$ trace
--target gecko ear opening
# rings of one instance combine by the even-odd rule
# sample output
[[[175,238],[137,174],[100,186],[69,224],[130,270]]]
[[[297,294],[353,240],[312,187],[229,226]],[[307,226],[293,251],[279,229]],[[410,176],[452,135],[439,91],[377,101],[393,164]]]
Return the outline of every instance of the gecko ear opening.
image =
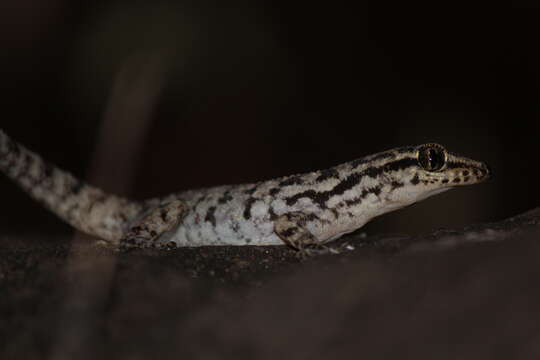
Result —
[[[438,144],[426,144],[421,146],[420,147],[418,153],[418,161],[420,165],[424,170],[434,172],[439,171],[443,169],[446,163],[447,157],[447,153],[446,149],[442,146]]]

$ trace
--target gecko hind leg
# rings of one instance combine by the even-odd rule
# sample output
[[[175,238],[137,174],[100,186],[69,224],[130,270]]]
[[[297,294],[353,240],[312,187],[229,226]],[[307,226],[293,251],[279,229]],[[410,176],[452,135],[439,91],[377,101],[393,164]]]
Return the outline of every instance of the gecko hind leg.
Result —
[[[136,247],[160,247],[166,244],[159,244],[157,241],[163,234],[173,229],[180,222],[187,212],[187,206],[182,200],[174,200],[169,202],[163,203],[155,207],[151,211],[129,228],[120,241],[120,248],[124,249]]]
[[[298,256],[304,258],[317,255],[333,253],[333,249],[320,242],[305,226],[308,220],[307,216],[300,212],[294,212],[281,215],[274,221],[274,231],[276,234],[285,244],[298,251]]]

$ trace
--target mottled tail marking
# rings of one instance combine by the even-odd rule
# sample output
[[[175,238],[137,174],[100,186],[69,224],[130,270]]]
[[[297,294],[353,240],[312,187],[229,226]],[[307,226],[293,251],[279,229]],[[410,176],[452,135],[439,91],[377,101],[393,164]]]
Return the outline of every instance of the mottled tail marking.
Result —
[[[37,155],[9,138],[4,132],[0,130],[0,169],[26,192],[62,219],[80,231],[117,243],[122,237],[125,230],[129,223],[133,219],[143,210],[143,206],[127,199],[108,194],[95,187],[91,186],[80,181],[70,174],[43,160]]]

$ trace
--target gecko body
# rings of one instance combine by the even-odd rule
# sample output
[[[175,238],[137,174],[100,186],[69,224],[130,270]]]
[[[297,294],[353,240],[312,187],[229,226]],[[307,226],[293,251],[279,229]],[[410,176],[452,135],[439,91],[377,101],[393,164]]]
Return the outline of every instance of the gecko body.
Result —
[[[75,228],[120,246],[142,246],[271,245],[287,244],[297,249],[319,246],[357,229],[376,216],[407,206],[454,187],[479,183],[490,177],[490,171],[486,164],[450,153],[439,144],[427,144],[397,148],[341,164],[329,169],[284,177],[250,184],[228,185],[182,192],[163,197],[138,202],[108,194],[77,179],[68,173],[48,163],[0,131],[0,169],[33,197]]]

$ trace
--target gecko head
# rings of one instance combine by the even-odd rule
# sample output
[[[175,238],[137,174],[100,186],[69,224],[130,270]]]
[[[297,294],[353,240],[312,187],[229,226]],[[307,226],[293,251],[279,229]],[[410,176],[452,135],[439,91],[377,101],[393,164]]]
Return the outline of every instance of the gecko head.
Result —
[[[392,202],[408,205],[458,186],[470,185],[480,183],[490,178],[491,172],[487,164],[448,152],[443,146],[435,143],[429,143],[411,148],[402,151],[406,165],[401,168],[401,172],[392,174],[392,184],[396,184],[394,190],[390,192],[388,200]]]

